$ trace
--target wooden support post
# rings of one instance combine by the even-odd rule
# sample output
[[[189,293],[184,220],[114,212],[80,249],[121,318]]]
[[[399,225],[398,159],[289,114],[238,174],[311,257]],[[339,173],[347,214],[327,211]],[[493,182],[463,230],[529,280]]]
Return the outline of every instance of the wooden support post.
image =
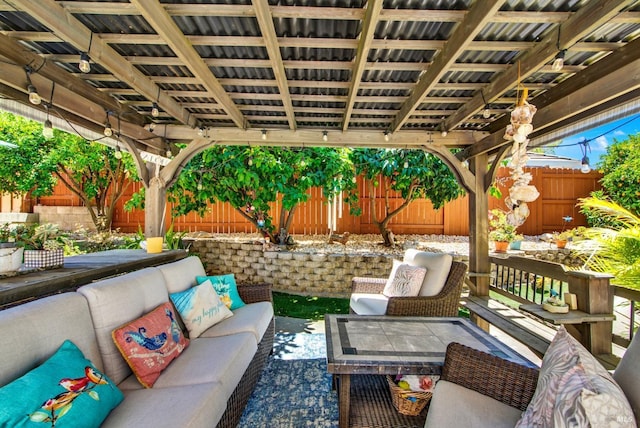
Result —
[[[145,195],[145,237],[151,237],[164,236],[164,221],[166,205],[166,184],[159,175],[159,168],[153,168],[150,172],[149,184],[146,188]]]
[[[488,195],[485,189],[485,179],[488,169],[488,159],[486,153],[475,157],[469,160],[470,171],[475,175],[475,191],[469,194],[469,278],[473,285],[474,293],[479,296],[489,296],[489,278],[490,268],[488,234]],[[474,317],[473,322],[488,332],[489,324],[480,318]]]
[[[614,291],[610,283],[612,276],[608,274],[586,271],[568,271],[569,281],[569,291],[577,295],[578,310],[591,314],[613,314],[613,305]],[[585,323],[574,326],[580,335],[581,341],[590,352],[595,355],[611,353],[612,335],[612,321],[600,321],[591,323]]]

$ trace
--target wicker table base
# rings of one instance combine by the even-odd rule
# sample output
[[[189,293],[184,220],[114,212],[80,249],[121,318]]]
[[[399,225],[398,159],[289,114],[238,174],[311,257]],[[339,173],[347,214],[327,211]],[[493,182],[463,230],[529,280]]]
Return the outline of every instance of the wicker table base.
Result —
[[[400,414],[393,406],[388,384],[384,375],[352,375],[351,378],[352,387],[351,392],[351,401],[349,422],[351,427],[363,428],[384,427],[423,428],[426,418],[428,406],[417,416],[409,416]]]

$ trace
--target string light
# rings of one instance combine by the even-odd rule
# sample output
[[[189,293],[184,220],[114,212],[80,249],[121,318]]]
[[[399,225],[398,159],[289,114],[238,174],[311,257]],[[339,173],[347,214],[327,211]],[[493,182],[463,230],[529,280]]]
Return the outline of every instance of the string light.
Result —
[[[390,138],[390,134],[389,131],[384,131],[384,138],[385,142],[389,142]]]
[[[114,155],[115,158],[119,160],[122,159],[122,152],[118,144],[116,147]]]
[[[158,104],[155,102],[153,102],[152,107],[151,114],[154,118],[159,116],[159,111]]]
[[[105,125],[103,133],[106,137],[111,137],[113,134],[113,130],[110,123],[109,118],[109,113],[107,110],[106,115]]]
[[[80,56],[79,69],[82,73],[89,73],[91,69],[90,60],[89,54],[88,53],[91,49],[93,33],[91,31],[89,45],[87,52],[82,52]]]
[[[261,132],[261,139],[263,140],[267,140],[267,132],[264,128]]]
[[[29,96],[29,102],[34,105],[40,105],[42,100],[31,80],[30,75],[32,71],[30,67],[25,67],[25,70],[27,82],[27,89]]]
[[[588,173],[592,170],[589,164],[589,159],[587,156],[587,151],[591,152],[590,151],[590,146],[587,140],[583,140],[580,144],[583,155],[581,162],[581,167],[580,169],[582,173]]]
[[[552,64],[551,69],[554,71],[561,71],[564,65],[564,57],[565,59],[566,50],[560,50],[557,54]]]
[[[491,113],[488,107],[488,105],[484,96],[484,94],[481,90],[481,94],[484,104],[484,108],[482,112],[482,117],[486,119],[489,119],[491,115]]]
[[[322,141],[327,142],[328,140],[328,133],[327,131],[323,131]]]
[[[407,160],[405,160],[403,165],[404,169],[405,169],[409,167],[409,164]]]
[[[444,137],[446,137],[448,135],[448,131],[444,130],[441,131],[441,136]]]

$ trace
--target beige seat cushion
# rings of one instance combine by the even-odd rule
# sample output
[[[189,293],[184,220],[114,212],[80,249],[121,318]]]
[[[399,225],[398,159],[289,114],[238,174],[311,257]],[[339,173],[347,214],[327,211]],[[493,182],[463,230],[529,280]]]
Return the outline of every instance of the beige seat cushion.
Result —
[[[452,255],[443,253],[436,253],[424,252],[413,249],[408,249],[405,253],[403,262],[411,265],[423,267],[427,269],[419,294],[421,296],[434,296],[438,294],[444,286],[450,271],[453,260]]]
[[[463,427],[468,428],[500,428],[505,427],[513,428],[522,412],[515,408],[489,397],[451,382],[441,380],[437,384],[429,408],[425,428]]]
[[[242,332],[248,332],[253,334],[257,342],[261,341],[264,334],[269,326],[274,314],[271,302],[256,302],[244,306],[233,311],[233,316],[222,321],[209,328],[202,333],[199,337],[214,337],[230,335]]]
[[[382,315],[386,314],[386,310],[388,303],[388,298],[382,294],[362,293],[352,293],[350,300],[350,307],[352,311],[358,315]]]
[[[615,371],[613,377],[625,394],[632,408],[637,420],[640,420],[640,340],[636,334]]]

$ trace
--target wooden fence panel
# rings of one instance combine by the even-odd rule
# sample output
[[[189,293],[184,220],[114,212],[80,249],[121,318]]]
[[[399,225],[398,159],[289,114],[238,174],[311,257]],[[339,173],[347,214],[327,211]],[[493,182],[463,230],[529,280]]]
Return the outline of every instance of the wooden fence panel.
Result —
[[[567,227],[586,225],[586,221],[575,206],[577,199],[588,196],[591,191],[598,189],[601,176],[597,171],[582,175],[578,170],[542,168],[528,168],[524,171],[532,173],[532,182],[542,194],[539,199],[529,204],[531,213],[526,223],[518,231],[529,236],[562,229],[563,225],[562,217],[569,215],[574,219]],[[396,234],[432,234],[467,235],[469,230],[468,195],[445,204],[440,210],[434,210],[430,201],[416,200],[390,222],[390,228]],[[200,231],[215,233],[256,233],[256,228],[252,225],[228,203],[211,204],[203,218],[194,213],[173,219],[175,230]],[[357,234],[370,233],[375,234],[380,233],[372,220],[369,202],[372,196],[376,198],[376,208],[381,214],[385,204],[383,180],[373,191],[373,196],[365,188],[363,179],[359,176],[357,184],[360,196],[361,216],[351,215],[348,204],[343,204],[342,215],[336,222],[336,232],[341,233],[346,231]],[[295,234],[328,234],[329,206],[319,187],[310,190],[308,201],[299,205],[295,212],[291,232]],[[127,190],[124,197],[118,202],[112,226],[124,232],[136,232],[139,227],[144,228],[144,210],[126,212],[123,207],[126,201],[141,187],[141,183],[133,183]],[[39,198],[37,202],[43,205],[81,206],[80,199],[59,183],[53,195]],[[504,196],[508,195],[507,189],[510,182],[508,168],[500,168],[498,184]],[[391,191],[388,202],[393,209],[403,202],[397,193]],[[279,221],[281,201],[270,204],[275,224]],[[488,207],[506,209],[504,202],[491,197]],[[170,225],[172,204],[168,204],[165,223]]]

